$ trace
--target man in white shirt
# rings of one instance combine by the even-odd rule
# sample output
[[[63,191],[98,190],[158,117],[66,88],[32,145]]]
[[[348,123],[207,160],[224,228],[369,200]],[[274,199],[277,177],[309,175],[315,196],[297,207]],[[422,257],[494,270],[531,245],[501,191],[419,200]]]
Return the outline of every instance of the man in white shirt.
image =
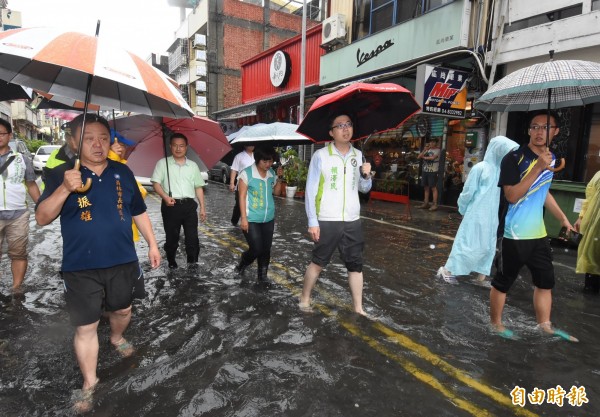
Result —
[[[229,189],[231,192],[235,192],[235,203],[232,214],[231,220],[232,226],[237,226],[240,218],[239,198],[236,181],[238,174],[248,167],[254,164],[254,154],[253,156],[254,146],[244,146],[244,150],[236,155],[231,166],[230,183]]]
[[[302,292],[299,305],[301,309],[310,309],[310,296],[322,269],[328,264],[337,247],[348,271],[348,278],[353,304],[353,310],[359,314],[365,314],[362,305],[363,275],[363,258],[364,238],[360,216],[359,191],[366,194],[372,187],[370,162],[362,162],[362,152],[352,146],[350,142],[353,137],[353,123],[348,115],[340,114],[331,121],[329,133],[334,142],[315,152],[310,163],[306,186],[305,203],[308,220],[308,231],[314,243],[311,261],[305,273]],[[362,177],[361,172],[367,175]]]

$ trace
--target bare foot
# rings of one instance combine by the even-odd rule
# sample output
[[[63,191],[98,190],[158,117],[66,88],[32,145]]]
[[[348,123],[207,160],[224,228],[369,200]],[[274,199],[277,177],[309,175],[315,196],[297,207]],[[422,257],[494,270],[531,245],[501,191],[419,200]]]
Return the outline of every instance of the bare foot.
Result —
[[[303,312],[308,313],[312,313],[313,311],[312,306],[311,308],[310,303],[306,303],[300,302],[298,305],[300,310]]]
[[[73,404],[73,409],[77,414],[81,414],[86,413],[92,410],[93,406],[93,396],[94,392],[98,385],[99,379],[97,378],[95,383],[91,387],[74,391],[72,396]]]

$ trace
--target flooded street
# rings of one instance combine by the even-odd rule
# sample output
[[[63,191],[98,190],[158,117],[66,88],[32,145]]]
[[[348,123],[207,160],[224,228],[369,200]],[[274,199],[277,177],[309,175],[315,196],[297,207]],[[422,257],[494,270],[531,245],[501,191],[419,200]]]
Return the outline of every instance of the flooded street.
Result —
[[[577,345],[537,333],[528,271],[510,290],[505,311],[505,323],[519,335],[519,340],[506,340],[492,334],[488,327],[489,284],[479,284],[476,278],[459,278],[460,285],[449,285],[433,276],[448,256],[459,220],[450,212],[416,213],[412,221],[402,220],[403,206],[372,201],[362,212],[366,239],[364,304],[370,320],[351,313],[346,271],[336,256],[323,273],[313,293],[315,305],[313,313],[300,312],[297,304],[304,270],[309,262],[312,245],[307,236],[303,200],[278,199],[270,278],[276,283],[269,291],[258,290],[235,279],[234,268],[246,243],[241,231],[230,224],[233,197],[222,184],[209,183],[206,195],[208,222],[200,226],[201,253],[199,271],[187,271],[181,249],[178,256],[179,270],[169,271],[165,263],[154,272],[149,269],[145,244],[138,243],[138,254],[145,270],[147,299],[135,301],[133,317],[125,336],[138,348],[135,356],[123,360],[110,348],[108,323],[100,324],[99,387],[95,395],[94,416],[526,416],[597,416],[600,412],[600,298],[581,294],[582,279],[573,272],[576,253],[555,245],[557,286],[554,291],[553,322],[581,340]],[[31,217],[30,265],[22,296],[10,295],[9,259],[2,257],[0,328],[0,416],[44,416],[71,415],[71,393],[82,385],[72,346],[72,333],[65,307],[59,271],[62,252],[58,221],[41,229]],[[548,398],[526,398],[524,406],[514,405],[511,393],[518,385],[527,395],[537,390],[565,389],[564,404],[558,405]],[[146,201],[160,247],[164,242],[159,198],[151,192]],[[588,402],[571,405],[567,395],[573,386],[580,395],[583,387]],[[245,274],[256,276],[256,263]]]

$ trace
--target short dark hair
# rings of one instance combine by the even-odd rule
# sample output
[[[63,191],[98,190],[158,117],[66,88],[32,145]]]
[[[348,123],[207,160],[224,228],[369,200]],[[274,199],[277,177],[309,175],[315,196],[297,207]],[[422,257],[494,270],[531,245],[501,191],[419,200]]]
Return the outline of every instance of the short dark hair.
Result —
[[[255,161],[257,165],[261,160],[271,160],[275,161],[277,154],[273,147],[268,145],[256,146],[253,153]]]
[[[6,128],[7,132],[8,133],[12,133],[12,127],[11,123],[4,119],[0,118],[0,125],[4,126]]]
[[[533,112],[530,117],[529,120],[528,125],[530,125],[533,119],[538,116],[543,115],[547,116],[548,115],[549,115],[554,118],[555,122],[557,126],[560,126],[560,117],[557,112],[553,110],[549,110],[545,109],[546,110],[541,110]]]
[[[179,138],[184,140],[186,145],[188,145],[188,140],[186,136],[181,133],[175,133],[171,136],[170,141],[171,144],[174,139],[178,139]]]
[[[328,122],[329,130],[333,129],[333,123],[336,118],[342,116],[346,116],[351,120],[349,121],[354,122],[353,116],[348,112],[340,111],[336,112],[331,114],[333,115],[329,118]]]
[[[86,114],[82,113],[66,124],[66,128],[70,131],[68,134],[72,136],[77,129],[83,125],[84,119],[86,124],[96,122],[102,124],[106,128],[109,133],[110,131],[110,126],[107,120],[103,117],[97,114],[93,113],[88,113]]]

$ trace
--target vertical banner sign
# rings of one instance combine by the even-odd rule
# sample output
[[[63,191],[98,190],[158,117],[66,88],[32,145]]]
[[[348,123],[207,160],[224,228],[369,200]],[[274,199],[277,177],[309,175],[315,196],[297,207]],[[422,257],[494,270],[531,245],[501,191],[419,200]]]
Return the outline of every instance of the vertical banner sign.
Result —
[[[467,94],[467,82],[471,74],[467,72],[441,67],[426,65],[420,65],[417,69],[417,75],[415,93],[416,100],[422,106],[422,113],[451,118],[465,118],[466,114]]]

